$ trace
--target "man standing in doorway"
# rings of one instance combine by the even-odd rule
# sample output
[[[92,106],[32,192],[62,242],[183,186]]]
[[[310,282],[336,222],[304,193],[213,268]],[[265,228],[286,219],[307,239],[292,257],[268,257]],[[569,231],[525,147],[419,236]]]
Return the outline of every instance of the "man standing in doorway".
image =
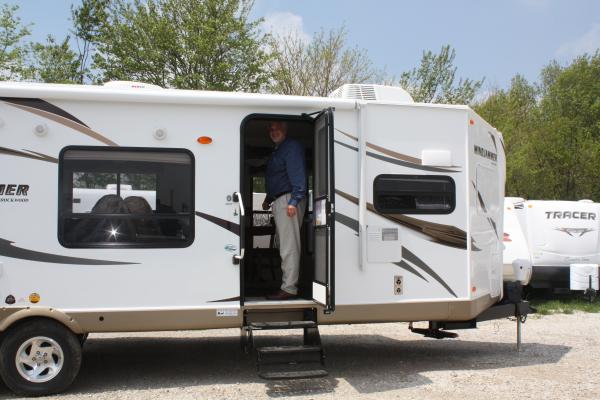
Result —
[[[287,123],[283,121],[271,121],[268,130],[270,138],[275,143],[275,148],[268,160],[266,174],[266,185],[267,195],[263,204],[263,209],[267,211],[272,205],[272,213],[274,217],[281,259],[282,277],[282,284],[279,291],[266,297],[271,300],[286,300],[296,297],[298,290],[297,285],[299,276],[301,247],[300,229],[305,211],[307,186],[304,150],[302,146],[298,141],[287,137]]]

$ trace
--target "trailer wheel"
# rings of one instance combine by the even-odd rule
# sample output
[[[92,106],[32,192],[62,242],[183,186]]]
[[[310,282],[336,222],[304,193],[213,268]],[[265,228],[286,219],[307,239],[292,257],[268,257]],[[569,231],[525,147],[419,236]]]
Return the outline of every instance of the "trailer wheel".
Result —
[[[8,388],[19,395],[36,396],[55,394],[63,391],[69,387],[79,372],[82,354],[82,348],[76,335],[68,329],[59,323],[51,320],[30,320],[18,325],[7,331],[0,347],[0,375]]]

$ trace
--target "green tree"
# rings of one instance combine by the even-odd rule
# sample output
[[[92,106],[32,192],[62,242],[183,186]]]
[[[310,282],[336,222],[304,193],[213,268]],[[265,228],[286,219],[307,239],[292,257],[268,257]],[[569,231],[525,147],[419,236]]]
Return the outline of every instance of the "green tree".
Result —
[[[530,153],[533,146],[535,134],[539,128],[540,113],[538,103],[538,88],[528,82],[522,75],[516,75],[512,80],[509,90],[494,90],[482,103],[474,105],[474,109],[485,119],[503,133],[503,137],[507,156],[507,167],[506,196],[530,197],[536,189],[531,173],[535,166],[531,164]]]
[[[261,20],[250,20],[249,16],[253,3],[246,0],[200,0],[196,1],[182,0],[113,0],[106,6],[90,12],[106,12],[106,18],[100,15],[91,26],[95,29],[96,21],[99,25],[90,37],[96,49],[93,66],[103,71],[103,79],[138,80],[166,87],[229,91],[258,91],[267,81],[268,76],[265,68],[268,57],[264,50],[265,36],[258,31]]]
[[[408,91],[416,102],[459,104],[468,104],[473,100],[477,92],[483,84],[483,80],[475,81],[467,78],[456,81],[456,75],[457,67],[454,66],[454,60],[456,55],[456,51],[448,45],[442,47],[440,53],[436,54],[431,51],[424,51],[419,67],[414,68],[401,74],[399,85]]]
[[[346,47],[346,31],[343,27],[336,30],[332,30],[326,33],[322,30],[314,35],[310,41],[306,42],[298,34],[293,32],[280,36],[271,37],[269,41],[270,51],[273,56],[269,66],[272,76],[268,90],[273,93],[291,95],[314,96],[327,96],[335,89],[346,83],[362,83],[376,81],[381,79],[381,73],[376,70],[364,49]]]
[[[12,6],[4,4],[0,9],[0,80],[11,80],[25,77],[27,71],[25,68],[25,60],[27,53],[27,47],[22,43],[22,39],[30,34],[29,27],[22,24],[20,18],[15,15],[18,10],[18,6]]]
[[[560,68],[554,63],[545,68],[542,74],[545,81],[545,94],[540,103],[540,108],[542,117],[541,128],[536,139],[537,144],[534,153],[538,167],[533,178],[540,183],[540,193],[548,197],[569,200],[588,198],[600,200],[600,171],[598,167],[600,163],[600,51],[592,55],[585,55],[577,58],[568,66]]]
[[[32,74],[35,80],[50,83],[80,83],[79,61],[79,57],[71,48],[69,44],[70,37],[68,35],[62,42],[58,43],[53,36],[49,35],[45,44],[37,43],[31,45],[31,51],[33,60],[31,66]]]
[[[533,86],[520,76],[514,77],[509,91],[496,91],[480,104],[475,106],[476,111],[503,132],[507,153],[507,195],[518,196],[534,199],[548,199],[577,200],[583,198],[600,199],[600,129],[600,51],[593,55],[585,55],[577,58],[564,67],[553,61],[541,71],[540,84]]]
[[[75,36],[77,45],[79,66],[78,69],[78,83],[82,84],[87,81],[94,81],[97,74],[101,75],[101,71],[92,71],[91,66],[93,57],[96,52],[96,45],[99,41],[101,27],[106,25],[107,17],[107,10],[111,0],[82,0],[78,7],[71,6],[71,16],[73,23],[73,27],[71,31]]]

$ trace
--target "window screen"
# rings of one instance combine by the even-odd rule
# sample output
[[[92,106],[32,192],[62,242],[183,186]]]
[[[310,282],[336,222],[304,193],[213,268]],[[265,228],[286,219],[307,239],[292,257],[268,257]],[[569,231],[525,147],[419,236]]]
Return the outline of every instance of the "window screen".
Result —
[[[154,149],[87,147],[69,147],[62,151],[60,158],[60,188],[58,234],[60,242],[67,247],[185,247],[192,243],[194,231],[194,164],[193,155],[185,149]]]
[[[455,209],[455,184],[452,178],[445,176],[417,175],[397,175],[386,174],[375,177],[373,193],[374,201],[374,206],[377,211],[383,213],[412,214],[449,214]]]

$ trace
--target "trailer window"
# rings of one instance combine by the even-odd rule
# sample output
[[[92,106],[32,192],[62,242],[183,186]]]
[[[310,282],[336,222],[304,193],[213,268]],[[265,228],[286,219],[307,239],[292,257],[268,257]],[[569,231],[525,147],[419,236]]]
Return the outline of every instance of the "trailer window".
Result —
[[[186,247],[194,241],[194,158],[189,151],[182,149],[120,148],[93,147],[68,147],[61,152],[59,163],[60,172],[58,238],[64,247]]]
[[[385,174],[376,176],[373,186],[374,207],[378,212],[385,213],[408,214],[449,214],[454,210],[456,201],[455,183],[451,177],[445,176],[417,175],[400,175]]]

